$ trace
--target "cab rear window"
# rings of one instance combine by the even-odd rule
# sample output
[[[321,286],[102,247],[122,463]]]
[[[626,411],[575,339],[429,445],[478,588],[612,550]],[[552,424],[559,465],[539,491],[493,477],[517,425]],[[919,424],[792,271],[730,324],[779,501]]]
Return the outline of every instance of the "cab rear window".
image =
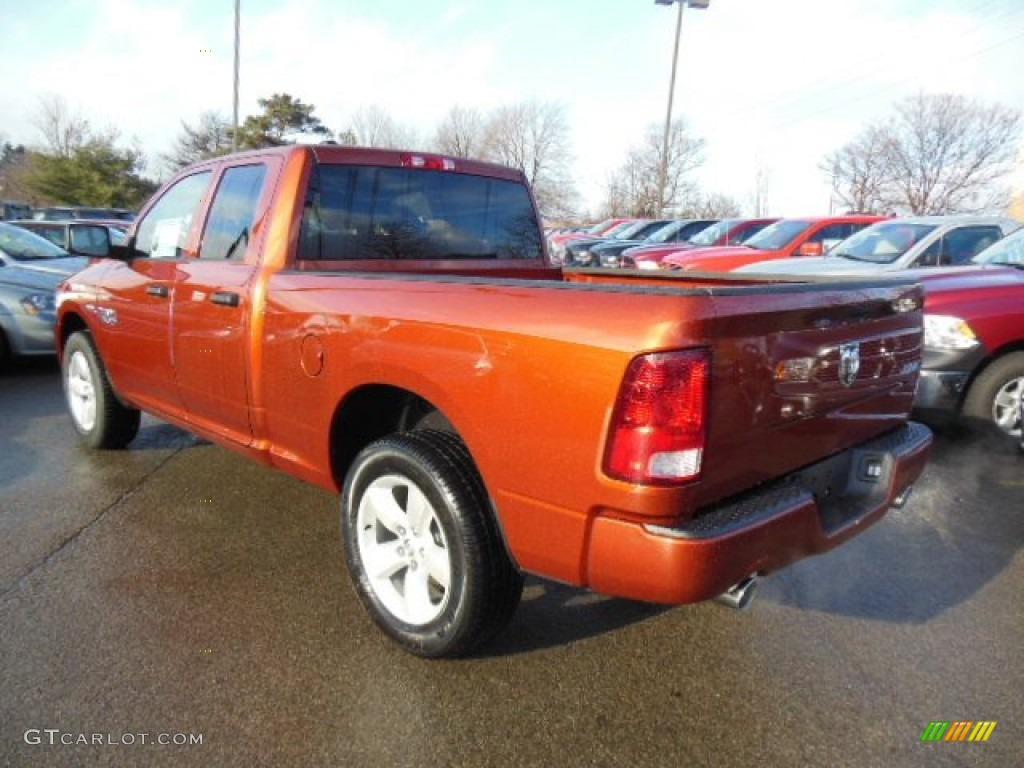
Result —
[[[542,259],[542,248],[533,205],[525,185],[512,181],[436,170],[365,166],[319,165],[315,168],[304,211],[298,258],[308,260],[457,260]]]

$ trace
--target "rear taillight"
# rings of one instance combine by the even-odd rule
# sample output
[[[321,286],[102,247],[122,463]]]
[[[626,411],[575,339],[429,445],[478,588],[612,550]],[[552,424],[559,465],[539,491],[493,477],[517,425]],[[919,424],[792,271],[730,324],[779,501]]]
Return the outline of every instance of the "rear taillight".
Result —
[[[647,354],[634,359],[628,369],[614,408],[603,470],[611,477],[638,484],[672,484],[696,479],[700,474],[706,435],[706,418],[711,356],[707,350],[687,350],[675,352]]]
[[[434,155],[426,155],[402,154],[401,159],[401,163],[403,167],[419,168],[431,170],[456,171],[456,162],[451,158]]]

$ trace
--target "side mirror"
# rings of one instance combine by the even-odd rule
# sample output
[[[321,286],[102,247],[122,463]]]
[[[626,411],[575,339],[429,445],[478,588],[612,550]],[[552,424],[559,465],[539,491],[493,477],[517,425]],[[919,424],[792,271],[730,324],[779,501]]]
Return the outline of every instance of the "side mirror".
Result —
[[[108,251],[107,257],[113,259],[126,262],[130,261],[133,257],[133,249],[130,244],[111,244]]]
[[[96,225],[76,225],[70,226],[69,239],[69,250],[72,254],[94,258],[103,258],[108,256],[111,248],[111,241],[108,229],[104,226]]]
[[[797,251],[797,256],[810,257],[816,257],[824,255],[824,249],[822,243],[818,242],[807,242],[802,244]]]

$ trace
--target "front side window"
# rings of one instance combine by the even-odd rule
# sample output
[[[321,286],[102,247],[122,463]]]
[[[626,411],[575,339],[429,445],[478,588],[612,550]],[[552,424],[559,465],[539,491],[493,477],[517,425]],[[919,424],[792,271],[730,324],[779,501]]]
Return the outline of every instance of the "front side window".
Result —
[[[541,259],[541,237],[527,187],[514,181],[432,170],[365,166],[320,165],[315,170],[303,217],[299,258],[334,260],[393,259],[445,260],[450,259]]]
[[[267,169],[262,163],[228,168],[223,174],[211,207],[199,254],[201,259],[243,259],[248,245]]]
[[[147,213],[137,228],[134,248],[137,256],[167,259],[180,258],[191,228],[192,222],[210,182],[211,171],[202,171],[181,179],[168,189]]]

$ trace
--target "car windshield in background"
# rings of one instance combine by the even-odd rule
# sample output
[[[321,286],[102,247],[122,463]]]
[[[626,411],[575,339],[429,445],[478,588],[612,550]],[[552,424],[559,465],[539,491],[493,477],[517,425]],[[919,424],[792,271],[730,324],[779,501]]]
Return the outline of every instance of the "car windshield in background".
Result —
[[[723,237],[734,227],[743,220],[737,219],[724,219],[704,229],[689,239],[692,244],[700,246],[710,246],[714,245],[716,241]]]
[[[643,239],[641,233],[651,227],[652,222],[647,220],[629,222],[625,227],[615,232],[610,239],[619,240],[626,240]]]
[[[8,256],[17,261],[28,261],[68,257],[69,253],[44,238],[18,226],[6,224],[0,224],[0,249]]]
[[[304,208],[299,258],[327,260],[399,259],[435,260],[460,259],[540,259],[543,251],[529,192],[523,184],[508,180],[422,169],[363,166],[319,165],[313,183],[315,198]]]
[[[935,225],[903,223],[898,220],[876,224],[865,228],[837,244],[829,254],[829,258],[845,258],[850,260],[881,264],[893,263],[935,229]]]
[[[811,222],[804,220],[782,220],[771,225],[762,230],[756,235],[745,241],[742,245],[761,250],[776,250],[784,248],[794,241],[799,236],[809,228]]]
[[[974,257],[971,261],[976,264],[981,264],[1020,267],[1024,267],[1024,227],[990,246]]]

